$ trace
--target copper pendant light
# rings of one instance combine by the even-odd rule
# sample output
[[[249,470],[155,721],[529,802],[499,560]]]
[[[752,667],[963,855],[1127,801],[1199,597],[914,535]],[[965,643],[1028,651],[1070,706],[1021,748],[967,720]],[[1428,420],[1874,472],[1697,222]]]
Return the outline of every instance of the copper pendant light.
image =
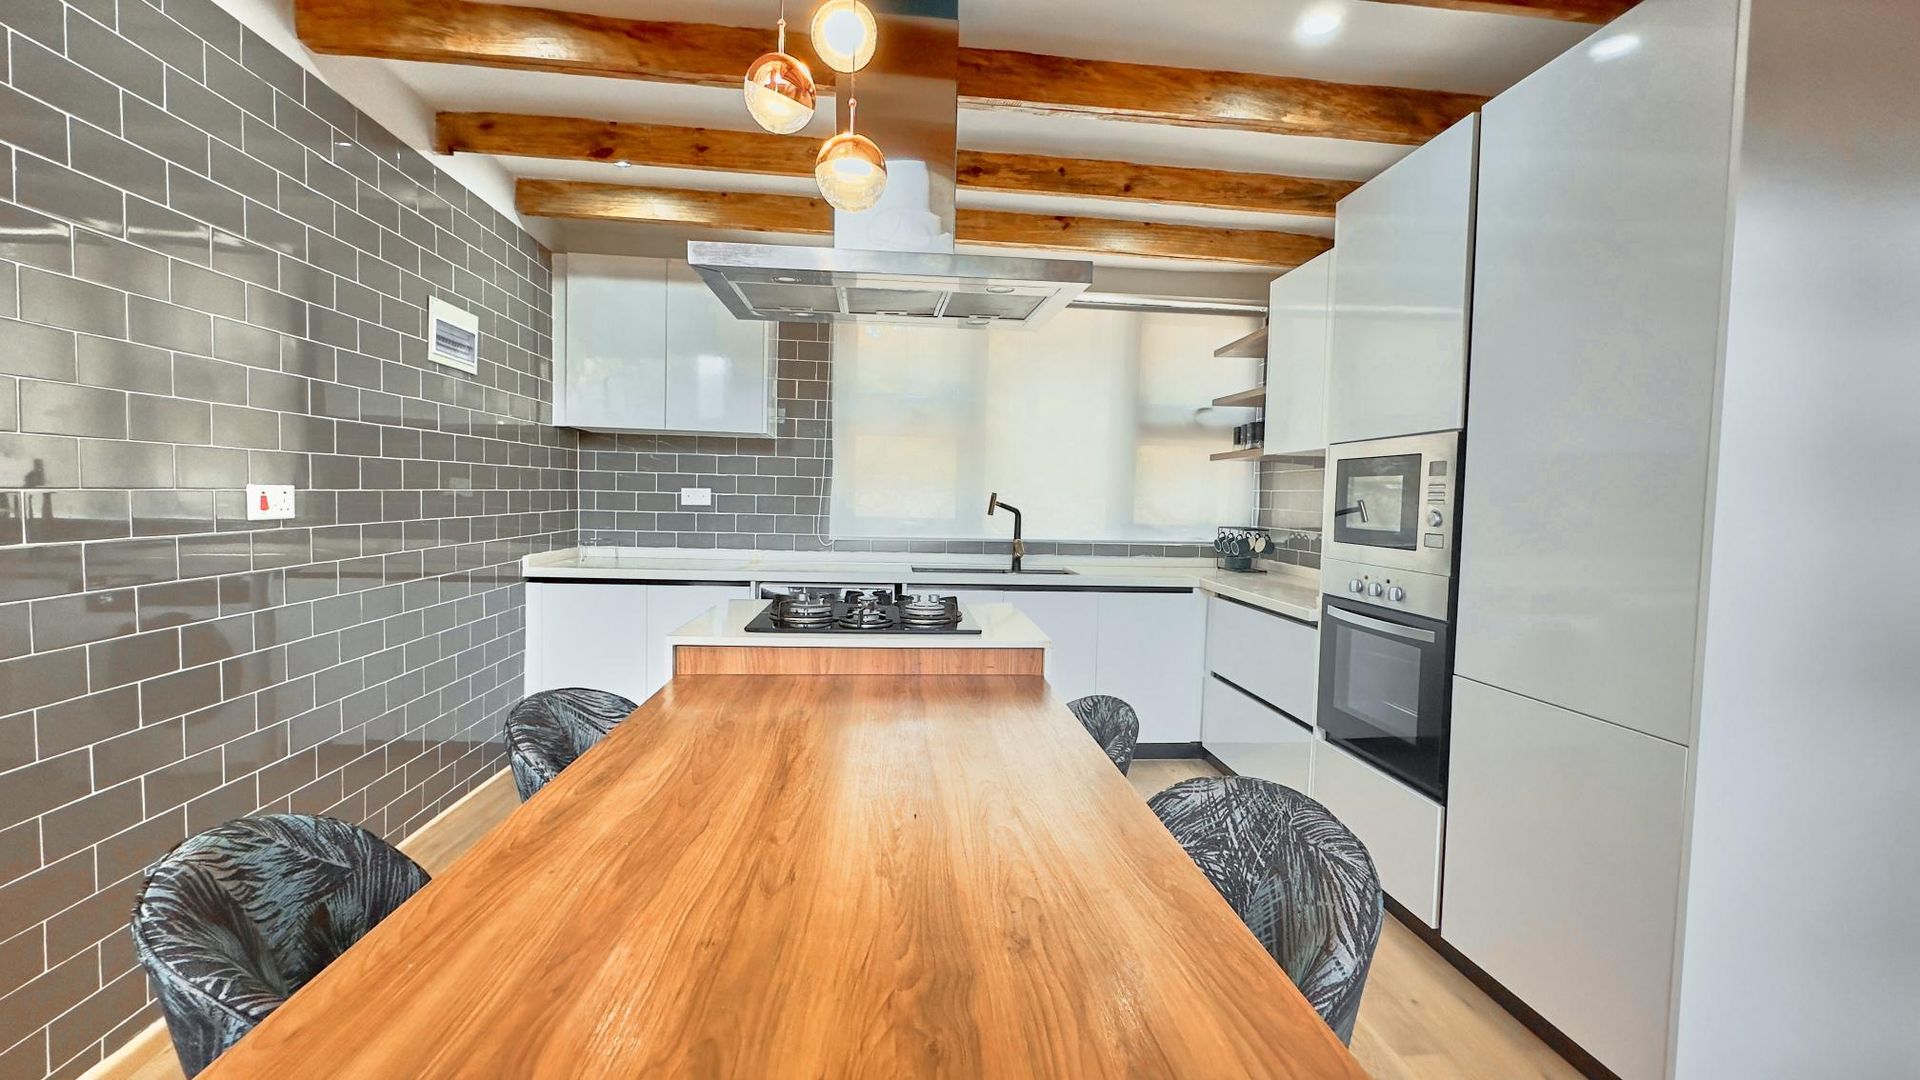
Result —
[[[804,128],[815,113],[816,87],[807,64],[785,52],[786,23],[783,0],[778,25],[778,42],[776,50],[762,55],[750,67],[743,81],[746,106],[754,121],[767,131],[777,134],[793,134]]]
[[[823,144],[816,159],[815,177],[822,194],[830,205],[841,211],[856,212],[871,208],[881,197],[887,184],[887,167],[885,157],[873,142],[856,132],[857,98],[853,96],[852,76],[848,76],[849,122],[847,131],[835,135]]]

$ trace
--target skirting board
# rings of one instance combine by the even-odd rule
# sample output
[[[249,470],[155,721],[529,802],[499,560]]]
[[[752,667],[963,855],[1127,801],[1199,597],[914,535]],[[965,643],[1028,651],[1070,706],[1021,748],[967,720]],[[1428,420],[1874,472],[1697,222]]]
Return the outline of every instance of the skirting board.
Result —
[[[81,1080],[141,1080],[159,1075],[172,1075],[151,1071],[159,1060],[172,1057],[174,1053],[164,1019],[155,1021],[82,1075]],[[477,797],[492,794],[491,789],[497,785],[512,787],[513,781],[510,769],[503,769],[475,786],[466,794],[417,829],[397,846],[411,857],[434,844],[437,828]]]

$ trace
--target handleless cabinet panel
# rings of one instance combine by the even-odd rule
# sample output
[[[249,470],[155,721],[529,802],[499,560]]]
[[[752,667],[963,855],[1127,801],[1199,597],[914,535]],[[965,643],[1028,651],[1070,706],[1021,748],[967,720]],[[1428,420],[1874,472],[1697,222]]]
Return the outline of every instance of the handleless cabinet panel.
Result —
[[[1315,722],[1319,663],[1318,628],[1215,596],[1208,601],[1206,660],[1207,669],[1274,707],[1310,725]]]
[[[1457,670],[1463,676],[1676,741],[1688,742],[1722,291],[1733,104],[1735,0],[1643,5],[1609,30],[1626,45],[1578,47],[1486,105],[1483,119],[1469,431],[1464,467]]]
[[[1006,593],[1006,600],[1031,619],[1051,640],[1047,678],[1055,693],[1063,702],[1097,692],[1097,654],[1101,598],[1096,593],[1084,591],[1019,590]]]
[[[1687,748],[1463,679],[1454,681],[1443,932],[1445,939],[1623,1078],[1664,1076],[1681,867]]]
[[[674,429],[694,432],[762,436],[772,434],[772,407],[769,338],[771,323],[738,319],[719,301],[705,281],[685,263],[672,260],[666,267],[666,307],[665,424]]]
[[[1461,428],[1464,421],[1469,293],[1472,277],[1477,117],[1470,115],[1341,201],[1337,211],[1327,425],[1330,444]]]
[[[1304,793],[1309,793],[1313,734],[1310,727],[1288,717],[1216,676],[1207,677],[1204,688],[1202,741],[1205,749],[1238,774],[1274,781]]]
[[[645,696],[634,699],[639,702],[657,691],[672,678],[673,661],[666,637],[696,617],[730,601],[752,599],[754,594],[749,586],[688,585],[652,585],[644,587],[647,616],[647,640],[645,654],[649,662]]]
[[[647,586],[613,584],[532,582],[527,585],[528,627],[526,693],[576,686],[614,692],[637,702],[644,701],[656,688],[649,683]]]
[[[1326,391],[1334,252],[1329,251],[1272,281],[1269,292],[1269,321],[1264,446],[1268,453],[1298,453],[1322,451],[1326,448]]]
[[[1187,743],[1201,740],[1201,679],[1203,675],[1206,625],[1203,593],[1194,592],[1165,593],[1099,592],[1096,691],[1122,698],[1134,707],[1141,722],[1141,743]]]
[[[555,370],[555,424],[590,429],[657,430],[667,426],[666,394],[667,344],[666,260],[594,255],[564,255],[555,259],[555,338],[559,355]]]
[[[1366,845],[1385,891],[1430,927],[1440,927],[1442,847],[1446,808],[1356,757],[1317,737],[1312,748],[1312,794]]]

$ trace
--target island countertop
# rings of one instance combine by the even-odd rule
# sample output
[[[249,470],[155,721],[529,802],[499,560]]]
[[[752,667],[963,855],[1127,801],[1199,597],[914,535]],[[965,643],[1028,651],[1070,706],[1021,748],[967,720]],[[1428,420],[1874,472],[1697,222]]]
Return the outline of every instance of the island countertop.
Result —
[[[1365,1080],[1363,1070],[1085,731],[1038,677],[681,676],[667,686],[213,1062],[203,1078],[498,1077],[1030,1077],[1253,1076],[1305,1080]]]

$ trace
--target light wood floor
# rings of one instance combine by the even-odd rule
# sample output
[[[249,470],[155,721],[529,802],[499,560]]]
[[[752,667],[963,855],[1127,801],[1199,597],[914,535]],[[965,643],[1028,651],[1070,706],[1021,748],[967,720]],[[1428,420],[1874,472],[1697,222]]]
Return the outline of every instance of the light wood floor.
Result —
[[[1382,1080],[1577,1080],[1581,1075],[1398,922],[1389,917],[1375,957],[1352,1044],[1353,1053],[1373,1076]],[[436,875],[520,803],[505,770],[400,846],[425,868]],[[155,1026],[90,1072],[84,1080],[184,1080],[162,1026]],[[1128,779],[1144,798],[1182,779],[1218,774],[1203,761],[1185,760],[1136,760]]]

